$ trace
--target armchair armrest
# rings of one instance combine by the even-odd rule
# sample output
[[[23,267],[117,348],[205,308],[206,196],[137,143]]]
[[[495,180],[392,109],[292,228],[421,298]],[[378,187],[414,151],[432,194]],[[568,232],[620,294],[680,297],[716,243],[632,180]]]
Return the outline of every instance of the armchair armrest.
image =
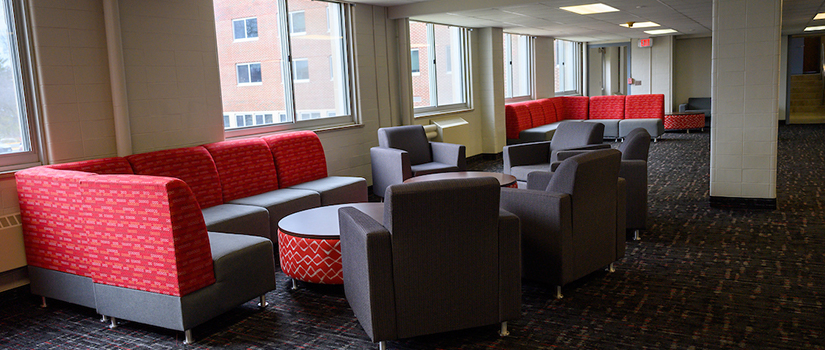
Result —
[[[366,332],[374,342],[397,338],[394,290],[393,283],[393,266],[391,246],[391,237],[387,229],[366,214],[352,207],[343,207],[338,210],[345,295],[355,314]]]
[[[499,284],[500,288],[499,301],[499,322],[502,322],[519,318],[521,313],[521,301],[522,297],[521,288],[521,247],[520,224],[519,218],[515,215],[501,208],[499,211],[498,232],[499,242]]]
[[[564,264],[564,257],[573,255],[571,208],[571,198],[568,194],[521,189],[501,188],[501,208],[516,215],[520,219],[522,240],[522,249],[523,277],[533,280],[556,285],[563,285],[562,276],[572,274],[574,268],[569,264]],[[555,271],[559,266],[563,272],[559,275],[550,275],[546,271]]]
[[[503,173],[510,174],[510,169],[515,166],[534,164],[543,163],[547,163],[549,159],[550,145],[550,141],[544,141],[540,142],[527,143],[507,146],[503,147]]]
[[[528,173],[527,184],[527,189],[532,190],[544,191],[547,187],[554,173],[552,172],[536,171]],[[551,164],[551,169],[554,170],[557,168],[560,163],[556,162]],[[555,168],[553,167],[555,164]]]
[[[429,142],[432,151],[433,161],[444,164],[455,165],[462,171],[466,170],[466,147],[463,145],[439,142]]]
[[[409,154],[404,150],[382,147],[372,147],[370,151],[373,181],[373,192],[377,195],[383,197],[385,191],[388,186],[401,183],[412,176],[411,166]]]
[[[686,104],[680,104],[679,107],[679,111],[680,113],[684,113],[687,109],[688,104],[684,103]]]
[[[574,148],[558,150],[553,150],[551,153],[551,163],[559,161],[559,162],[576,155],[584,153],[590,151],[604,149],[609,149],[612,147],[608,144],[598,144],[594,145],[588,145]]]

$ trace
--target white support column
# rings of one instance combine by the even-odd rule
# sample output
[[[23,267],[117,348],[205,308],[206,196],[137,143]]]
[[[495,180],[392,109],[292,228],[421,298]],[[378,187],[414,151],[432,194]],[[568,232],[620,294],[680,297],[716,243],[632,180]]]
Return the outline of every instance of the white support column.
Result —
[[[107,44],[111,90],[116,141],[117,152],[119,156],[123,157],[132,154],[132,143],[126,83],[122,45],[119,4],[117,0],[103,0],[104,16]]]
[[[776,188],[778,88],[779,72],[782,0],[713,0],[712,97],[710,180],[711,205],[720,206],[757,207],[776,208]]]

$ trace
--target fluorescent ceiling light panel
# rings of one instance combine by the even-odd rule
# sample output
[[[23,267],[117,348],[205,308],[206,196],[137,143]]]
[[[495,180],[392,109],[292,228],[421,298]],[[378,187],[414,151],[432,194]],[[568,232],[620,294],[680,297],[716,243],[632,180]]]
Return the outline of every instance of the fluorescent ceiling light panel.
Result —
[[[818,13],[814,18],[814,20],[818,20],[825,19],[825,13]]]
[[[806,31],[814,31],[825,30],[825,26],[814,26],[812,27],[807,27],[803,30]]]
[[[610,6],[600,3],[593,4],[583,5],[574,6],[560,7],[560,9],[576,13],[582,15],[595,14],[599,13],[614,12],[619,11],[619,10]]]
[[[629,28],[641,28],[652,27],[656,27],[660,26],[660,25],[654,22],[636,22],[632,24],[632,27],[628,24],[630,22],[626,23],[619,24],[620,26]]]
[[[646,33],[651,35],[666,34],[672,33],[676,33],[678,31],[671,29],[657,29],[659,30],[655,30],[643,31]]]

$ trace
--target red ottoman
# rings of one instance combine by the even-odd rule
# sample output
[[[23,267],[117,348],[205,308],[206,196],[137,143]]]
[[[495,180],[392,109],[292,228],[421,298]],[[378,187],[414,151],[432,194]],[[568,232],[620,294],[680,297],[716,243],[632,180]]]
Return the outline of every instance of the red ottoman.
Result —
[[[686,130],[689,134],[689,129],[705,128],[705,118],[704,113],[671,113],[664,116],[664,126],[665,130]]]
[[[380,223],[383,223],[383,203],[353,203],[319,207],[298,212],[287,216],[279,221],[278,240],[281,269],[285,274],[293,279],[293,288],[296,288],[294,280],[324,284],[343,284],[338,215],[338,208],[351,206],[361,210]]]

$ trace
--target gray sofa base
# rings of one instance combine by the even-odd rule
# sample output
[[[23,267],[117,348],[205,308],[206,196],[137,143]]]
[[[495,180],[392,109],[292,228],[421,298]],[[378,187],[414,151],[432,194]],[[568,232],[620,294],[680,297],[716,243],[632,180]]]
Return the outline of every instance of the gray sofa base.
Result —
[[[634,129],[639,128],[643,128],[650,134],[653,139],[657,139],[664,134],[664,127],[662,119],[658,118],[636,118],[632,119],[624,119],[619,122],[619,137],[622,138],[626,136]]]
[[[71,303],[91,308],[95,308],[94,282],[91,278],[73,274],[32,266],[28,266],[28,271],[30,282],[31,293],[35,295]]]

